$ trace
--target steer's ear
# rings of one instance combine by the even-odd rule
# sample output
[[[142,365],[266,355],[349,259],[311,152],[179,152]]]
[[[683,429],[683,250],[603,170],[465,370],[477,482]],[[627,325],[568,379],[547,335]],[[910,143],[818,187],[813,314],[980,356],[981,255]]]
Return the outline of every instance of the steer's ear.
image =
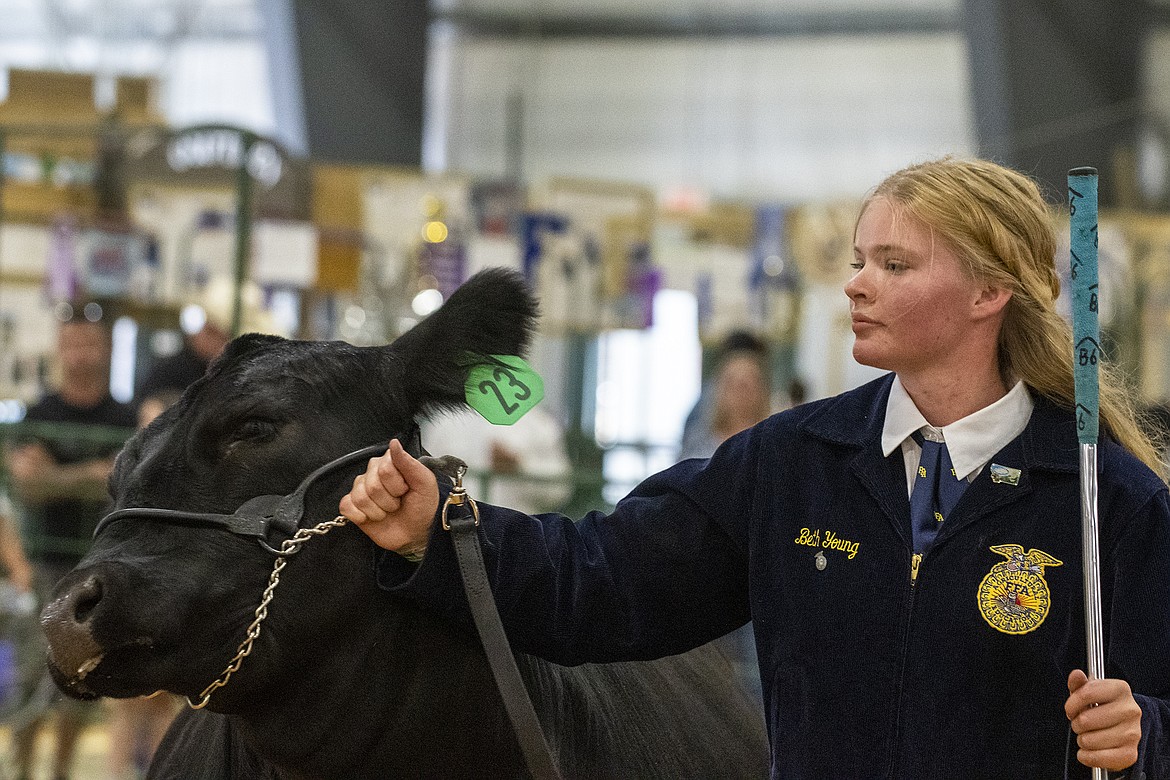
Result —
[[[456,290],[443,306],[386,348],[389,353],[388,368],[407,397],[413,414],[460,407],[465,404],[464,385],[471,366],[490,360],[491,355],[525,355],[539,310],[536,301],[523,278],[518,272],[502,268],[492,268],[478,273]]]

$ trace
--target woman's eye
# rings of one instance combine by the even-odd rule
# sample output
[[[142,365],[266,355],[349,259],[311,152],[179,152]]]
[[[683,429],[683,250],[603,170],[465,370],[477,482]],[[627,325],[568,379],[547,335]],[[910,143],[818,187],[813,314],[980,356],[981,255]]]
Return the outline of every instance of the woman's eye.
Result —
[[[860,271],[864,266],[864,262],[860,261],[854,261],[849,264],[852,269],[856,271]]]
[[[895,273],[898,273],[904,270],[906,266],[903,262],[896,260],[889,260],[885,262],[885,270]]]

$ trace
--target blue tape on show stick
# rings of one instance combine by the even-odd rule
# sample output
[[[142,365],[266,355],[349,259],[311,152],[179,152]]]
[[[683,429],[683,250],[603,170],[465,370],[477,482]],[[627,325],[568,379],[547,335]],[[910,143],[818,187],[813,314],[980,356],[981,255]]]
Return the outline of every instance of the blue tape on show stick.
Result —
[[[1079,443],[1097,444],[1099,429],[1099,399],[1098,366],[1101,356],[1098,310],[1098,176],[1095,168],[1075,168],[1068,173],[1068,191],[1070,222],[1070,270],[1072,289],[1075,400]]]

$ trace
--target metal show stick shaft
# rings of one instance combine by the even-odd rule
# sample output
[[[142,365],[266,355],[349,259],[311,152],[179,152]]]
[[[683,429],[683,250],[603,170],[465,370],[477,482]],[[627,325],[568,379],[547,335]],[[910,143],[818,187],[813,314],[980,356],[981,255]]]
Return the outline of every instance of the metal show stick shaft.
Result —
[[[1099,434],[1099,362],[1101,358],[1098,308],[1098,171],[1091,166],[1071,169],[1068,174],[1068,197],[1070,220],[1070,267],[1072,283],[1074,363],[1074,386],[1079,447],[1084,595],[1087,648],[1087,675],[1089,679],[1101,679],[1104,674],[1104,648],[1101,595],[1101,569],[1098,539],[1098,491],[1097,446]],[[1107,774],[1102,768],[1092,768],[1092,780],[1106,780]]]

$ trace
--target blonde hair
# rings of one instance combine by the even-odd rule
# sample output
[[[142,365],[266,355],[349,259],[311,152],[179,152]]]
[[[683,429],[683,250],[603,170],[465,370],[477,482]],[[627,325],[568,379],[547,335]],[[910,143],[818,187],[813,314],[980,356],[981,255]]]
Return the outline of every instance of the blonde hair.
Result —
[[[1051,215],[1036,183],[1025,175],[988,161],[967,161],[948,158],[912,165],[888,177],[865,199],[861,212],[875,199],[884,197],[940,233],[956,252],[973,277],[1012,292],[998,340],[999,372],[1008,386],[1022,379],[1031,390],[1066,409],[1075,409],[1071,328],[1055,309],[1061,286],[1055,268],[1056,243]],[[1117,371],[1106,362],[1100,363],[1100,419],[1108,433],[1154,471],[1164,476],[1164,468],[1155,445],[1138,421],[1138,414]]]

